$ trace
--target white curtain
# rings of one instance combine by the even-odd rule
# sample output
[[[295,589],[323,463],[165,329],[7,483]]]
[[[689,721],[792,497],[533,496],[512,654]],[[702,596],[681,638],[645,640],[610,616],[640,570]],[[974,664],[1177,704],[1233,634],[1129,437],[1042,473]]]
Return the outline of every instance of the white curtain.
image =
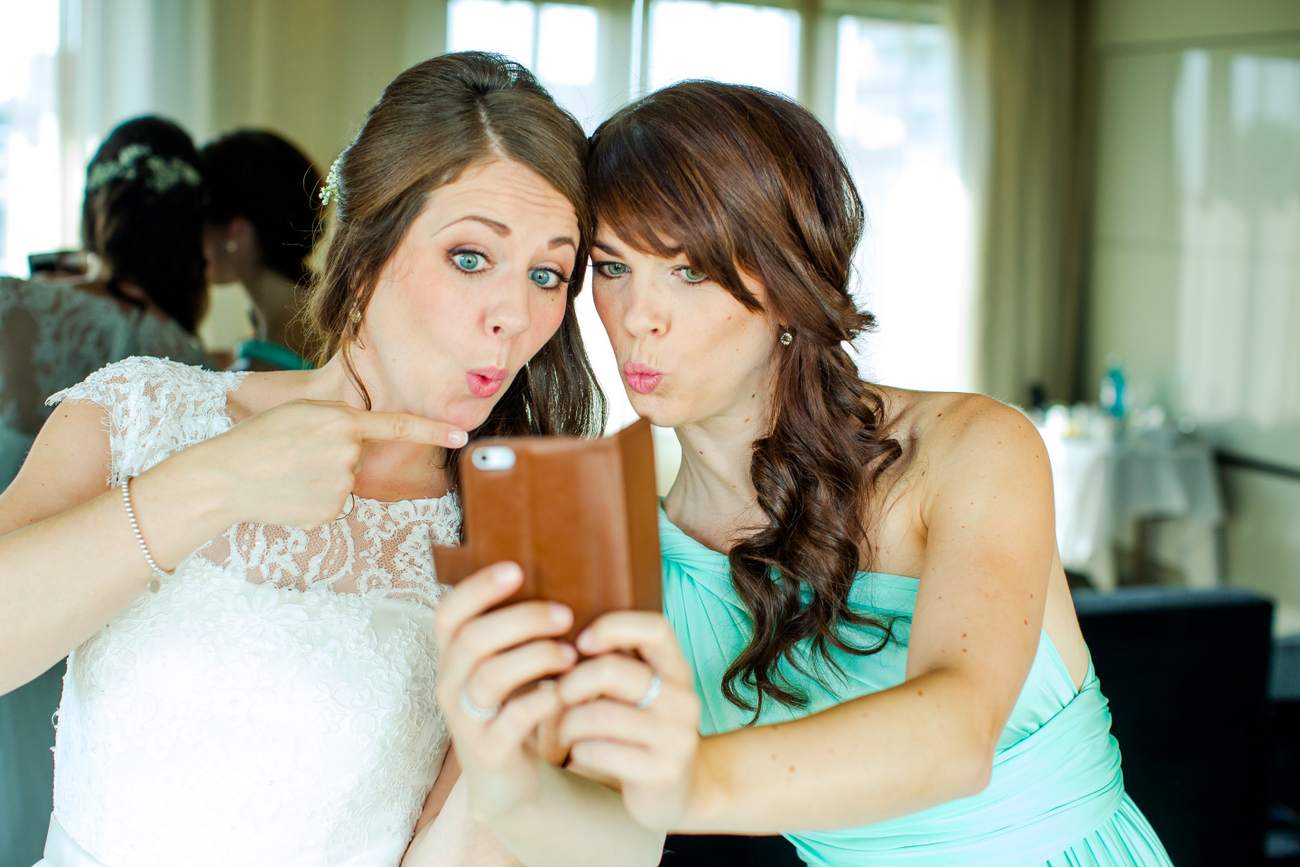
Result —
[[[949,11],[958,57],[958,88],[963,172],[975,206],[976,389],[1013,402],[1027,401],[1031,387],[1039,385],[1048,399],[1073,400],[1082,397],[1085,387],[1079,380],[1083,294],[1086,278],[1091,172],[1093,89],[1090,0],[951,0]]]

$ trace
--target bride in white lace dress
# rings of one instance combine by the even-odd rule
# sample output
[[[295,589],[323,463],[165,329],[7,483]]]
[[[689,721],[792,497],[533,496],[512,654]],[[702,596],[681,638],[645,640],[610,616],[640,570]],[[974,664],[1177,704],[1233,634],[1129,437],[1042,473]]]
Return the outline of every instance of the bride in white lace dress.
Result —
[[[430,622],[440,594],[429,547],[458,539],[453,451],[472,434],[595,433],[604,411],[578,336],[573,299],[580,287],[590,224],[584,192],[584,134],[522,68],[486,54],[439,57],[406,71],[391,84],[330,176],[339,213],[311,314],[331,356],[317,372],[211,373],[167,361],[136,358],[110,365],[64,393],[15,481],[0,497],[0,693],[14,688],[70,654],[58,722],[55,795],[44,863],[50,867],[152,867],[156,865],[393,865],[509,862],[511,854],[448,799],[456,774],[433,688],[438,675]],[[564,861],[539,815],[535,842],[510,845],[528,863]],[[546,673],[534,667],[515,674],[522,684]]]

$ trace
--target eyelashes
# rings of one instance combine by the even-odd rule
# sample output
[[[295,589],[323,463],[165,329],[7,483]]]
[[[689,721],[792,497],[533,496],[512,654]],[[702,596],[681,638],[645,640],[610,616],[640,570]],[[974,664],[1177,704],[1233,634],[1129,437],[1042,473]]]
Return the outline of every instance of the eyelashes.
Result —
[[[493,267],[490,258],[486,252],[474,248],[458,247],[449,251],[448,260],[456,269],[467,275],[473,275],[485,273]],[[558,268],[545,266],[529,269],[528,278],[541,289],[554,290],[572,285],[573,275],[567,275]]]

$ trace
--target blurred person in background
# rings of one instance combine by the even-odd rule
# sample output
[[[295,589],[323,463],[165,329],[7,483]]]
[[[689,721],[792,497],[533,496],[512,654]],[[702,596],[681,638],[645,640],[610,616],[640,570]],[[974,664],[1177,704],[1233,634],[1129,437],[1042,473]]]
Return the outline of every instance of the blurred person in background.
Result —
[[[307,260],[319,236],[321,224],[317,193],[322,179],[312,161],[290,142],[269,131],[237,130],[210,143],[201,150],[204,176],[210,191],[203,235],[204,249],[212,284],[240,282],[251,298],[255,337],[237,346],[234,370],[294,370],[311,368],[305,322],[299,317],[311,273]]]
[[[207,287],[201,237],[205,192],[199,169],[199,155],[190,137],[181,127],[160,117],[146,116],[125,121],[111,132],[88,165],[81,234],[90,270],[82,276],[34,277],[28,281],[0,277],[0,491],[11,483],[51,410],[45,399],[108,364],[132,356],[159,356],[194,365],[212,365],[194,332],[206,305]],[[24,687],[0,699],[0,863],[30,863],[41,855],[53,785],[53,715],[58,705],[64,665],[61,661]]]

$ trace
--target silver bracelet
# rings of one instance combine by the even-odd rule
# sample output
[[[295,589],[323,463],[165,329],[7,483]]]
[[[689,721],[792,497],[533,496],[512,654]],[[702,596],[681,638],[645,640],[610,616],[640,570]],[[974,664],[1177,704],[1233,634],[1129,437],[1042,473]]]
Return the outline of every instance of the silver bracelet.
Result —
[[[147,585],[150,592],[157,593],[160,588],[160,578],[170,577],[175,573],[168,573],[160,568],[147,547],[134,512],[130,495],[130,484],[132,480],[129,476],[121,486],[124,504],[130,524],[144,556],[153,572],[153,576]]]

